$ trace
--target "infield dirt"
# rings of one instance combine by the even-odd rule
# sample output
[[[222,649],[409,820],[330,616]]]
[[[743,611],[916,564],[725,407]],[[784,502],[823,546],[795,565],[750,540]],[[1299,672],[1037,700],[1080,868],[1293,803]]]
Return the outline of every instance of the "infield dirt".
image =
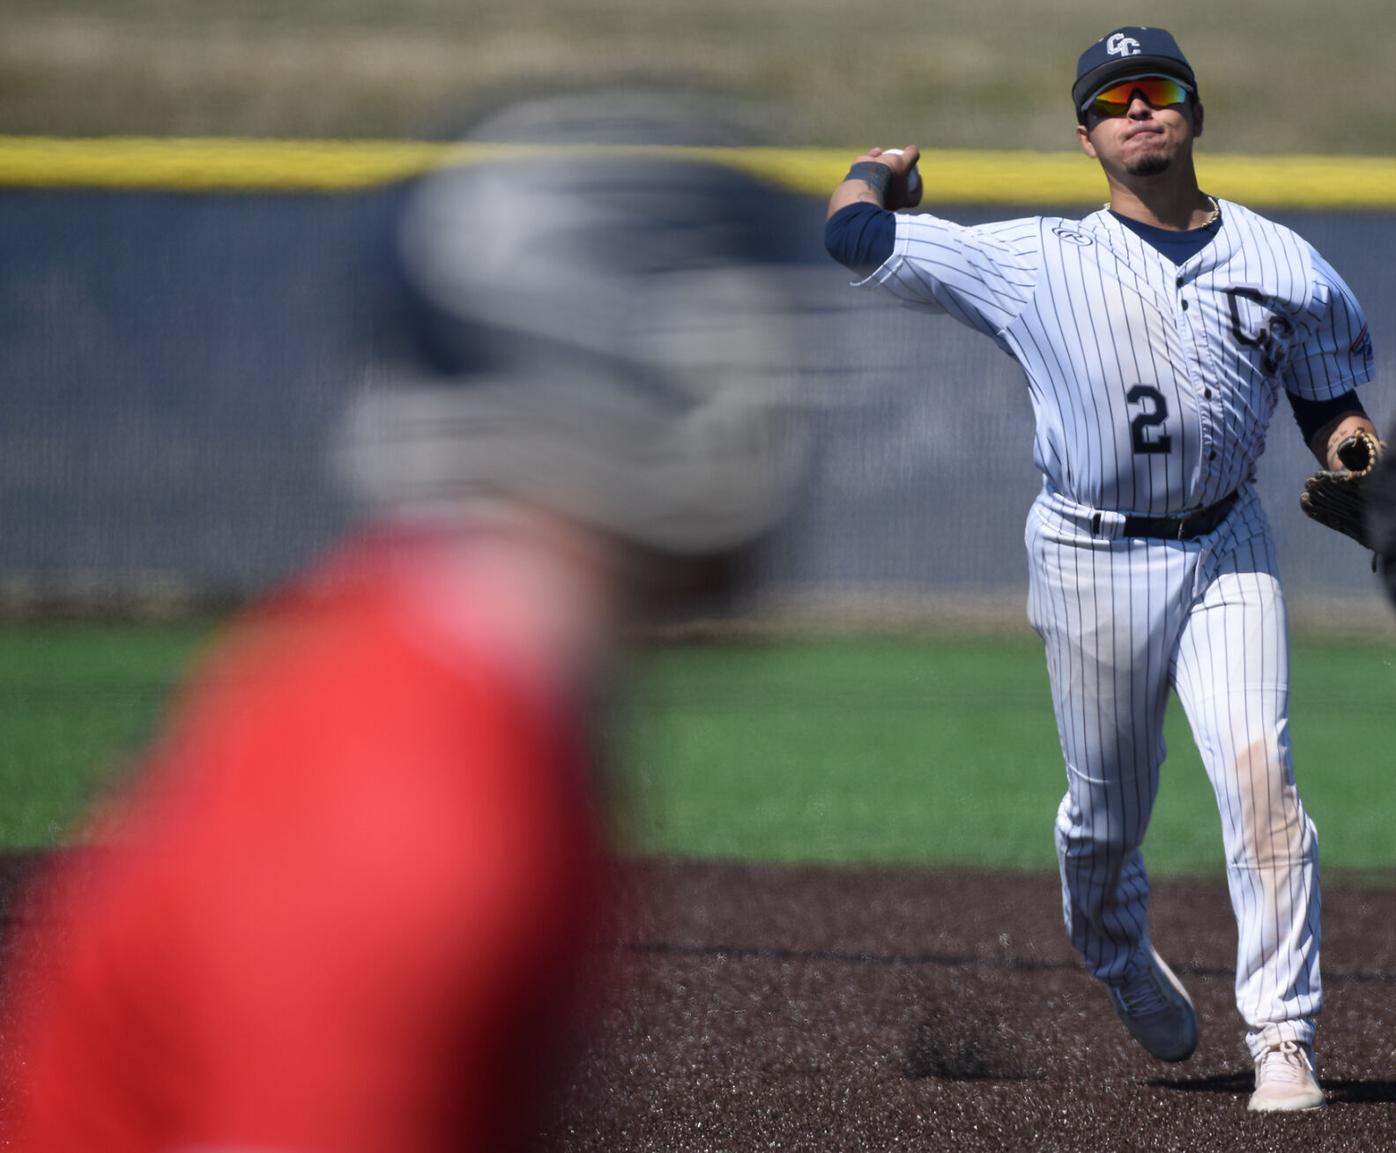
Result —
[[[1396,1134],[1396,891],[1340,883],[1325,893],[1323,973],[1328,1003],[1320,1021],[1318,1060],[1331,1105],[1319,1114],[1261,1117],[1245,1112],[1253,1077],[1232,995],[1236,933],[1223,883],[1162,880],[1156,887],[1150,922],[1157,945],[1186,982],[1200,1011],[1203,1038],[1195,1058],[1179,1066],[1155,1062],[1131,1043],[1102,990],[1080,967],[1062,932],[1056,878],[1040,875],[841,870],[650,862],[626,870],[633,911],[619,948],[624,992],[610,1009],[558,1126],[553,1147],[573,1153],[950,1150],[1116,1151],[1137,1150],[1370,1150],[1392,1148]]]
[[[1224,887],[1220,882],[1168,880],[1156,884],[1150,920],[1156,944],[1188,985],[1200,1013],[1203,1037],[1195,1058],[1176,1067],[1155,1062],[1132,1045],[1098,985],[1083,972],[1061,932],[1055,878],[1038,874],[985,874],[641,861],[621,870],[628,914],[596,954],[619,978],[545,1147],[560,1153],[745,1153],[749,1151],[1091,1151],[1360,1151],[1392,1148],[1396,1134],[1396,890],[1342,882],[1325,892],[1323,973],[1328,1004],[1320,1021],[1319,1067],[1331,1104],[1319,1114],[1259,1117],[1244,1110],[1252,1075],[1232,997],[1235,932]],[[14,908],[11,895],[38,857],[0,859],[0,915]]]

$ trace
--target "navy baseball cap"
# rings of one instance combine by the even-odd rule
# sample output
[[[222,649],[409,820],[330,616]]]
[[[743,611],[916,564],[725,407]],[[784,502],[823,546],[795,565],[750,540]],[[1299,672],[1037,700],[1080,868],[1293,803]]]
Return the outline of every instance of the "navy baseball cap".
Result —
[[[1086,49],[1078,59],[1077,78],[1072,89],[1072,97],[1078,120],[1084,122],[1086,105],[1095,94],[1113,81],[1148,75],[1163,75],[1182,81],[1196,94],[1197,84],[1192,68],[1173,36],[1164,29],[1144,27],[1123,27],[1108,34]]]

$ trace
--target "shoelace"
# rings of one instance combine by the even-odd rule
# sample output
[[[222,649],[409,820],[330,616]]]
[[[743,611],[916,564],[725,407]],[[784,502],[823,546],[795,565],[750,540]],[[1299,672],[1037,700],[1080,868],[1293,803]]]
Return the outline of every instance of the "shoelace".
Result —
[[[1140,970],[1132,976],[1128,976],[1124,982],[1115,989],[1115,994],[1129,1016],[1134,1017],[1141,1017],[1166,1010],[1169,1006],[1158,985],[1152,966]]]
[[[1312,1076],[1312,1070],[1304,1049],[1294,1041],[1286,1041],[1270,1048],[1260,1057],[1261,1077],[1266,1080],[1297,1084],[1306,1083]]]

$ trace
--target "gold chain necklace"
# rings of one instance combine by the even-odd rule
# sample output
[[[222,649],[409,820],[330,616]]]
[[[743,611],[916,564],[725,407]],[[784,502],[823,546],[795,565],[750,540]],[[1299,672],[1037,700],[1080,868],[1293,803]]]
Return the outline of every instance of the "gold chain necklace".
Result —
[[[1208,194],[1202,193],[1211,206],[1211,211],[1200,227],[1201,228],[1207,227],[1219,220],[1221,213],[1219,205],[1215,198]],[[1102,207],[1107,210],[1111,209],[1111,205],[1108,201],[1103,203]]]

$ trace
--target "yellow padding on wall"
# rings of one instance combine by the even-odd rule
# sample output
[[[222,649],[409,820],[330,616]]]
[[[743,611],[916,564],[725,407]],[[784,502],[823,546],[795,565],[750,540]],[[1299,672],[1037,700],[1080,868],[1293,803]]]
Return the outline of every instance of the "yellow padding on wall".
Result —
[[[599,151],[589,146],[552,147],[424,142],[123,137],[76,139],[0,135],[0,187],[67,188],[193,192],[279,192],[332,193],[372,187],[414,176],[438,166],[515,156],[562,163],[568,153]],[[1264,209],[1396,210],[1396,157],[1293,155],[1198,155],[1202,185],[1213,194]],[[1078,152],[940,150],[924,153],[921,164],[926,204],[1095,205],[1105,198],[1105,184],[1097,166]],[[611,153],[642,151],[722,163],[751,172],[800,193],[823,196],[831,191],[855,154],[854,149],[606,148]]]

